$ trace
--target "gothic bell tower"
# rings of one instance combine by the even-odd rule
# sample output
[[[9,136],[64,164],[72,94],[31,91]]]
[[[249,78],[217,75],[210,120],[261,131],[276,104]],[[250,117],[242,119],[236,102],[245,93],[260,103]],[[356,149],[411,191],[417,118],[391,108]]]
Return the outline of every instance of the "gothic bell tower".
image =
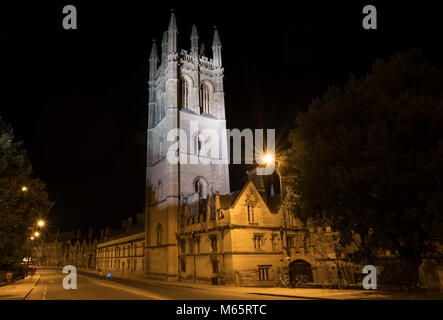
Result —
[[[157,45],[154,39],[149,60],[149,95],[147,145],[147,167],[146,174],[147,200],[145,238],[146,272],[149,276],[175,280],[178,275],[178,265],[177,234],[179,226],[180,205],[183,199],[196,199],[207,198],[216,191],[223,195],[229,193],[228,148],[226,140],[222,138],[225,133],[226,126],[221,51],[221,43],[218,30],[214,28],[212,47],[212,58],[204,57],[204,44],[199,48],[199,37],[195,24],[191,28],[190,50],[179,50],[177,40],[178,32],[175,14],[172,10],[167,31],[163,33],[160,59],[158,55]],[[218,152],[202,153],[203,147],[211,139],[204,133],[210,129],[215,131],[221,139],[212,142],[217,144]],[[186,135],[171,139],[173,130],[179,130]],[[169,158],[179,158],[179,162],[171,162]],[[186,144],[182,145],[182,139],[186,139]],[[176,148],[177,144],[184,147]]]

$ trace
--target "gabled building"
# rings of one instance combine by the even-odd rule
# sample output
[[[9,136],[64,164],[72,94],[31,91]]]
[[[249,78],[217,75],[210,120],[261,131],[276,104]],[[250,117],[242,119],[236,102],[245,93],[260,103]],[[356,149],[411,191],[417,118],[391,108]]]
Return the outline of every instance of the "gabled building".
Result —
[[[177,39],[178,31],[175,13],[171,12],[168,30],[163,33],[160,57],[154,40],[149,61],[149,103],[148,112],[146,185],[147,197],[145,244],[146,276],[171,280],[188,279],[232,283],[241,285],[252,284],[269,285],[277,273],[296,257],[302,258],[310,252],[305,242],[301,251],[299,241],[301,237],[295,224],[290,231],[287,227],[292,221],[281,205],[280,183],[276,175],[266,178],[257,176],[251,171],[249,181],[241,191],[229,193],[228,144],[223,138],[215,142],[219,154],[202,154],[202,147],[209,139],[203,133],[205,129],[212,129],[221,137],[226,134],[226,125],[223,80],[224,76],[221,53],[222,46],[218,29],[214,29],[212,43],[212,57],[207,57],[199,42],[199,36],[195,24],[190,29],[190,50],[179,49]],[[301,268],[312,276],[311,264],[302,259]],[[174,150],[174,143],[187,139],[186,144]],[[170,135],[178,131],[184,135],[171,140]],[[174,155],[181,160],[176,162],[170,160]],[[285,238],[289,235],[290,243],[289,248]],[[293,252],[292,259],[287,257]]]

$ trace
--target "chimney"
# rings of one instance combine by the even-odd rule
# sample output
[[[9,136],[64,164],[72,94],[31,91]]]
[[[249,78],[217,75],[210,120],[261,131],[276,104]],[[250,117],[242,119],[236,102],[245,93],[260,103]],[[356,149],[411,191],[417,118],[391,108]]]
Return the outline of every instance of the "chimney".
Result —
[[[105,240],[109,238],[111,233],[111,229],[108,225],[105,229]]]
[[[132,217],[128,217],[128,228],[132,226],[132,221],[133,221]]]
[[[104,240],[104,236],[105,234],[103,228],[100,232],[100,241],[103,241]]]
[[[121,223],[121,229],[124,231],[126,231],[128,227],[128,220],[122,220]]]

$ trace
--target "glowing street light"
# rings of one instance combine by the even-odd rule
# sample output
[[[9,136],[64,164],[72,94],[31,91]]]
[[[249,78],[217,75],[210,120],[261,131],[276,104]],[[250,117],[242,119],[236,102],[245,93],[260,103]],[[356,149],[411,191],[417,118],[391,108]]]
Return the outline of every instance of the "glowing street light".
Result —
[[[31,236],[30,239],[33,240],[35,239],[34,236]]]
[[[39,220],[37,223],[38,226],[41,227],[45,226],[45,221],[43,220]]]
[[[27,192],[28,190],[29,189],[25,186],[24,185],[21,189],[22,192]]]
[[[39,237],[40,233],[36,231],[35,233],[34,231],[34,236],[37,237]]]
[[[270,154],[264,154],[263,156],[263,160],[266,164],[270,164],[273,163],[274,159],[274,157]]]

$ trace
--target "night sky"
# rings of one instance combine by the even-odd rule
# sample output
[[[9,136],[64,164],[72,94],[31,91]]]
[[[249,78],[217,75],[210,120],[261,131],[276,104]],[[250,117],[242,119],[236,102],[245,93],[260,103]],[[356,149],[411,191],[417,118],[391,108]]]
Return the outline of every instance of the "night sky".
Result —
[[[107,225],[118,226],[121,219],[142,212],[144,206],[148,91],[148,60],[153,37],[160,43],[163,31],[167,29],[171,7],[175,8],[179,32],[179,48],[189,50],[192,23],[196,24],[200,39],[205,43],[207,55],[211,53],[213,26],[217,24],[223,47],[222,55],[225,72],[225,94],[227,128],[275,128],[277,132],[277,149],[283,149],[288,130],[293,127],[297,111],[306,110],[312,99],[323,94],[328,85],[342,85],[352,73],[362,77],[377,58],[386,58],[398,51],[414,47],[423,48],[426,60],[442,67],[442,32],[441,18],[435,4],[391,5],[372,1],[378,12],[378,30],[363,30],[362,25],[362,9],[368,2],[349,4],[331,4],[313,3],[309,7],[297,1],[290,6],[284,2],[254,2],[237,5],[221,1],[213,1],[182,5],[167,3],[163,5],[98,2],[94,5],[84,2],[77,3],[24,5],[0,8],[0,117],[13,125],[17,139],[23,141],[33,163],[35,174],[46,182],[51,200],[56,203],[49,216],[51,226],[66,231],[92,226],[97,230]],[[62,7],[66,4],[75,4],[78,11],[78,30],[62,29]],[[245,166],[230,165],[231,191],[239,189],[246,180]]]

